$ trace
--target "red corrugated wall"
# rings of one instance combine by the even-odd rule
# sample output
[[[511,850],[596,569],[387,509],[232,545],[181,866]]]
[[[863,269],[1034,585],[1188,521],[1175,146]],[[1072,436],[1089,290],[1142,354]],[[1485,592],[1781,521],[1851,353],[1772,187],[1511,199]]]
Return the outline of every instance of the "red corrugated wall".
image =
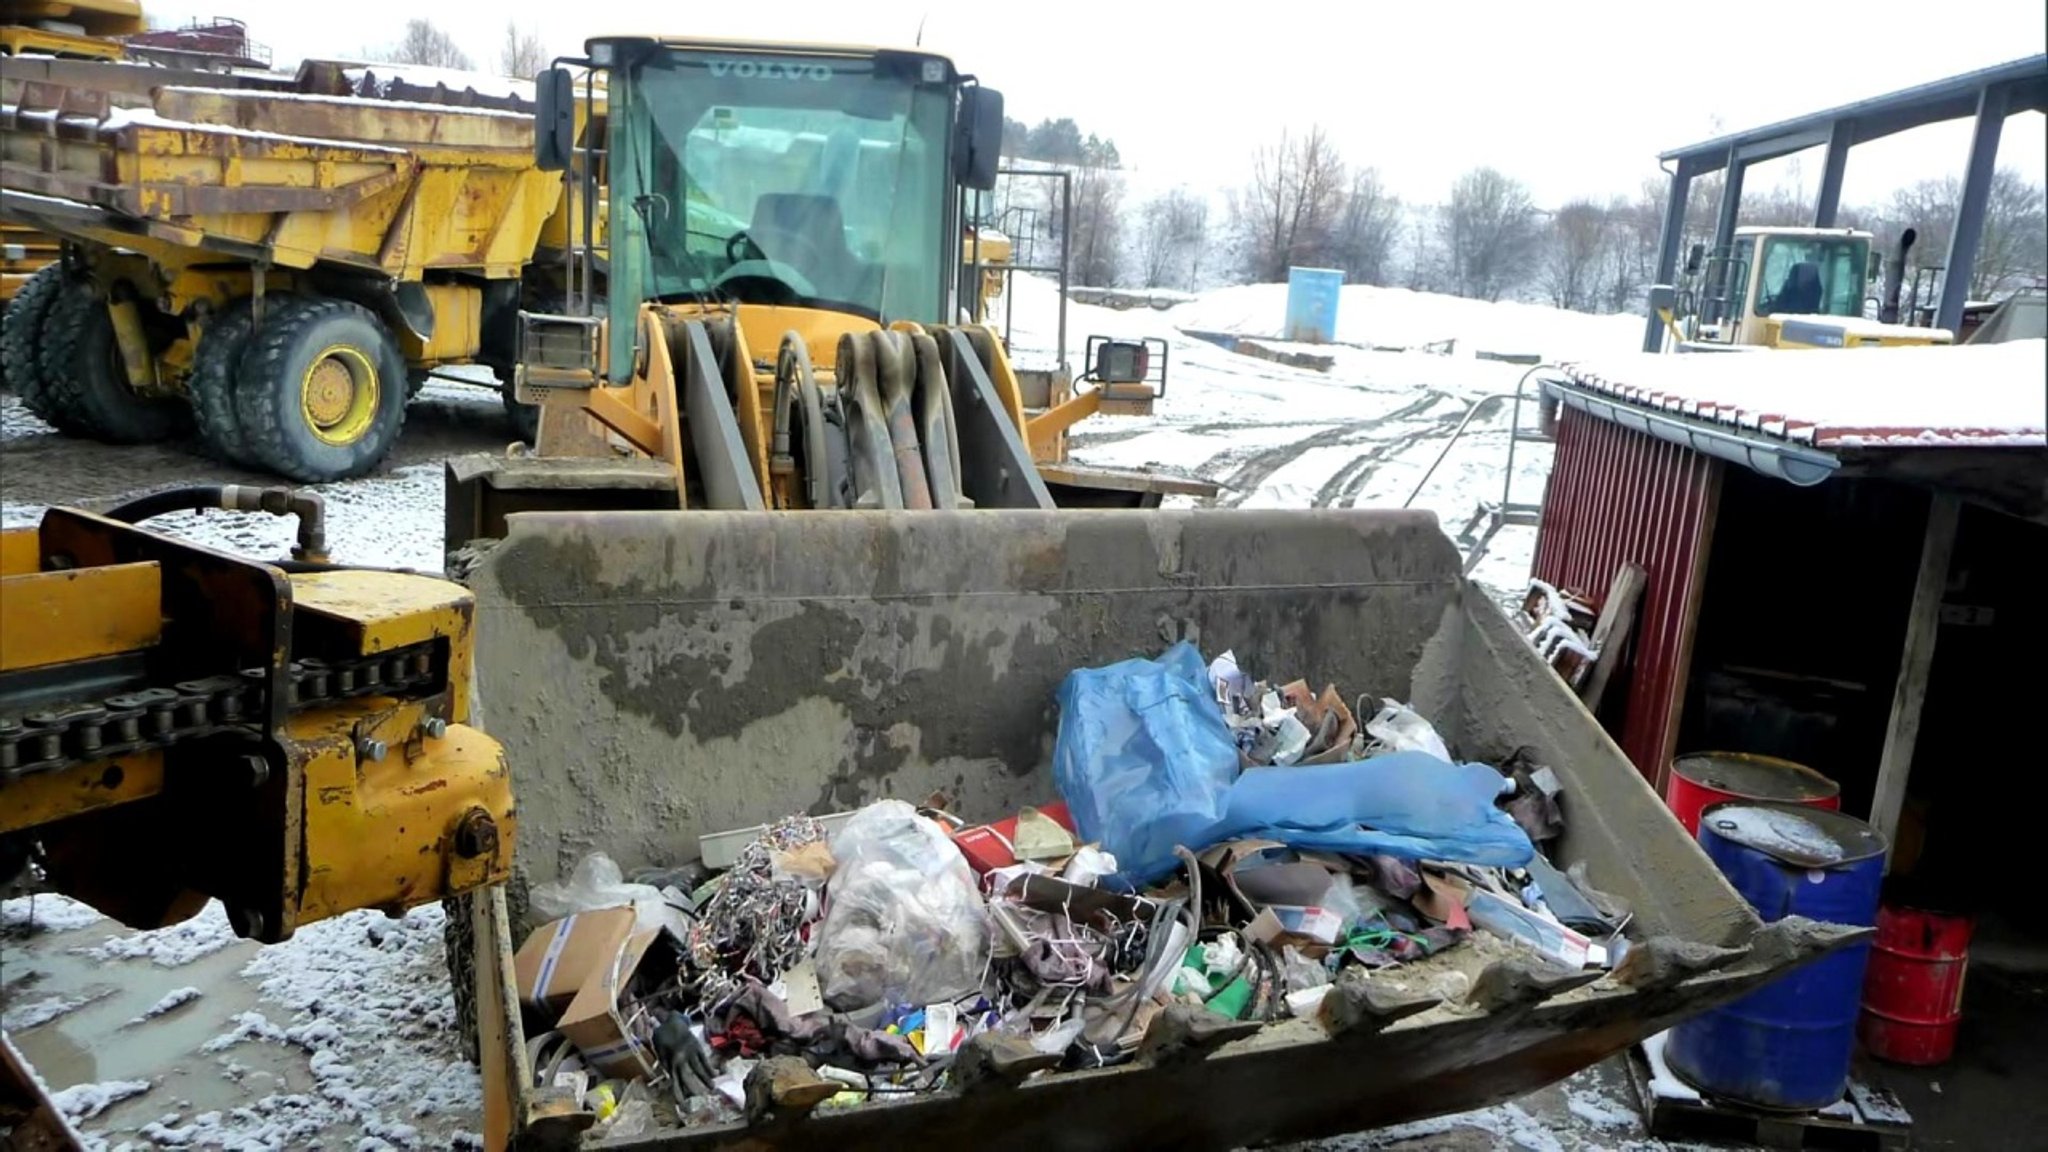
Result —
[[[1603,599],[1620,565],[1631,561],[1645,569],[1647,581],[1634,634],[1625,715],[1614,737],[1642,774],[1661,789],[1682,705],[1703,564],[1720,480],[1719,460],[1571,409],[1560,411],[1554,461],[1544,501],[1534,567],[1535,577]]]

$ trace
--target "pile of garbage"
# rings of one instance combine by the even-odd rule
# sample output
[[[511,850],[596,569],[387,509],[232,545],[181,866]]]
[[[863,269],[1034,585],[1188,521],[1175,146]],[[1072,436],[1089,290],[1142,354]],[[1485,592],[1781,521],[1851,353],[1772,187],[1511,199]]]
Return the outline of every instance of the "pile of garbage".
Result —
[[[750,1121],[821,1108],[869,1106],[947,1087],[1113,1065],[1160,1045],[1221,1044],[1283,1019],[1324,1020],[1326,1002],[1347,981],[1419,983],[1452,1010],[1473,1010],[1471,967],[1439,963],[1468,951],[1484,962],[1515,952],[1561,973],[1597,975],[1622,961],[1628,910],[1551,866],[1543,851],[1565,828],[1559,778],[1521,751],[1500,766],[1457,762],[1429,720],[1395,700],[1346,702],[1336,687],[1255,682],[1228,652],[1209,664],[1184,643],[1160,657],[1073,672],[1061,687],[1053,775],[1060,797],[985,824],[952,815],[949,798],[886,799],[825,819],[796,815],[752,831],[721,872],[700,861],[627,879],[601,854],[585,859],[566,884],[535,888],[530,906],[544,918],[514,959],[538,1088],[572,1094],[613,1137],[662,1126]],[[705,855],[725,864],[730,833],[704,839]]]

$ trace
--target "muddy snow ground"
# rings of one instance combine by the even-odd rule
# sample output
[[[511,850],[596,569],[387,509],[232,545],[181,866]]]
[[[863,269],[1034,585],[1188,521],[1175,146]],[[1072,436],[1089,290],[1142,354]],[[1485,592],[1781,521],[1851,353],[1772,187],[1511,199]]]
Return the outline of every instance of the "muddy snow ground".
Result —
[[[395,919],[359,912],[301,930],[292,941],[263,951],[234,937],[216,906],[191,922],[155,932],[131,933],[71,902],[48,895],[7,901],[0,913],[0,1001],[7,1029],[96,1148],[448,1148],[474,1145],[480,1124],[480,1082],[458,1054],[437,907]],[[1164,468],[1224,484],[1218,503],[1238,507],[1402,507],[1431,509],[1454,533],[1484,501],[1502,500],[1511,404],[1493,397],[1514,393],[1527,369],[1478,357],[1481,352],[1557,359],[1632,348],[1642,322],[1371,290],[1347,290],[1338,335],[1364,346],[1335,346],[1329,372],[1282,367],[1182,334],[1181,327],[1259,337],[1278,335],[1285,288],[1230,288],[1167,312],[1072,308],[1068,360],[1080,364],[1088,334],[1161,337],[1171,348],[1167,393],[1151,417],[1097,418],[1079,427],[1070,444],[1079,463]],[[441,460],[452,453],[502,448],[512,438],[491,392],[435,382],[411,406],[404,440],[385,469],[365,479],[325,486],[331,549],[344,561],[441,570]],[[50,503],[102,507],[130,494],[179,483],[260,481],[175,446],[115,448],[64,439],[0,396],[0,524],[31,524]],[[1319,1149],[1649,1150],[1666,1147],[1645,1137],[1625,1080],[1605,1065],[1510,1105],[1312,1145]],[[258,558],[285,554],[291,525],[264,517],[186,514],[154,520],[157,527]],[[1013,347],[1025,365],[1053,362],[1057,292],[1043,282],[1022,277],[1014,288]],[[1474,574],[1504,598],[1519,591],[1527,574],[1534,532],[1507,528]],[[1547,444],[1518,444],[1511,500],[1536,501],[1550,461]]]

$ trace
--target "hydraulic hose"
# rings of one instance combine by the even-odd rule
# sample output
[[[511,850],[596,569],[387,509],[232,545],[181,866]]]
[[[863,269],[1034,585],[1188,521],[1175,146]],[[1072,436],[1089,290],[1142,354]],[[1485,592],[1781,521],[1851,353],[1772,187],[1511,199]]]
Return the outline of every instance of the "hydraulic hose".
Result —
[[[324,501],[317,493],[282,487],[259,487],[244,485],[198,485],[173,488],[147,494],[117,506],[104,514],[110,519],[134,525],[167,513],[210,509],[295,516],[298,522],[297,539],[291,556],[294,561],[325,565],[329,559],[325,540]]]

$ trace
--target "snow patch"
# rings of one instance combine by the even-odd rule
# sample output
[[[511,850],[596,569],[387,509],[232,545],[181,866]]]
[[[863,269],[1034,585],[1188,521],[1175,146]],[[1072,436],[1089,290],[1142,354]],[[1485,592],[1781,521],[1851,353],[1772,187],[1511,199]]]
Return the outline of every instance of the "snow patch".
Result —
[[[128,1021],[130,1025],[140,1024],[164,1015],[184,1005],[199,999],[202,994],[200,989],[188,986],[172,990],[138,1016]]]
[[[356,912],[301,928],[290,941],[260,951],[241,972],[244,979],[259,981],[262,998],[294,1014],[283,1026],[258,1011],[238,1014],[232,1029],[203,1043],[201,1053],[220,1054],[244,1042],[282,1045],[306,1053],[314,1091],[262,1097],[247,1107],[198,1115],[183,1124],[159,1121],[141,1134],[169,1147],[294,1148],[321,1134],[347,1130],[363,1134],[369,1147],[422,1148],[475,1142],[475,1135],[449,1125],[474,1124],[483,1107],[480,1078],[462,1056],[443,958],[443,913],[430,905],[395,921],[375,912]]]
[[[223,905],[213,900],[194,918],[173,926],[115,937],[95,946],[73,950],[97,962],[144,959],[159,967],[181,967],[233,945],[238,939],[229,923]]]
[[[1644,319],[1628,314],[1599,315],[1513,302],[1491,302],[1397,288],[1347,284],[1341,289],[1337,310],[1336,343],[1366,348],[1414,349],[1454,342],[1456,353],[1534,354],[1550,359],[1624,351],[1641,345]],[[1284,337],[1287,284],[1255,284],[1221,289],[1168,312],[1174,324],[1184,330],[1270,338]]]
[[[1575,386],[1634,404],[1819,447],[2041,446],[2048,443],[2048,389],[2041,368],[2048,355],[2048,343],[2038,339],[1983,345],[1863,348],[1815,353],[1771,350],[1752,356],[1634,354],[1568,362],[1563,368]]]
[[[1635,1128],[1639,1119],[1634,1112],[1596,1092],[1569,1087],[1566,1093],[1568,1107],[1572,1115],[1597,1128],[1606,1129]]]
[[[50,1099],[53,1106],[68,1119],[75,1122],[96,1117],[115,1104],[148,1091],[152,1085],[148,1080],[125,1080],[77,1085],[51,1094]]]
[[[55,893],[37,893],[0,902],[0,928],[25,928],[31,931],[58,932],[75,931],[95,924],[105,918],[97,910],[86,904]]]
[[[99,999],[108,993],[101,993],[70,997],[54,996],[11,1007],[0,1015],[0,1029],[9,1032],[27,1031],[60,1018]]]

